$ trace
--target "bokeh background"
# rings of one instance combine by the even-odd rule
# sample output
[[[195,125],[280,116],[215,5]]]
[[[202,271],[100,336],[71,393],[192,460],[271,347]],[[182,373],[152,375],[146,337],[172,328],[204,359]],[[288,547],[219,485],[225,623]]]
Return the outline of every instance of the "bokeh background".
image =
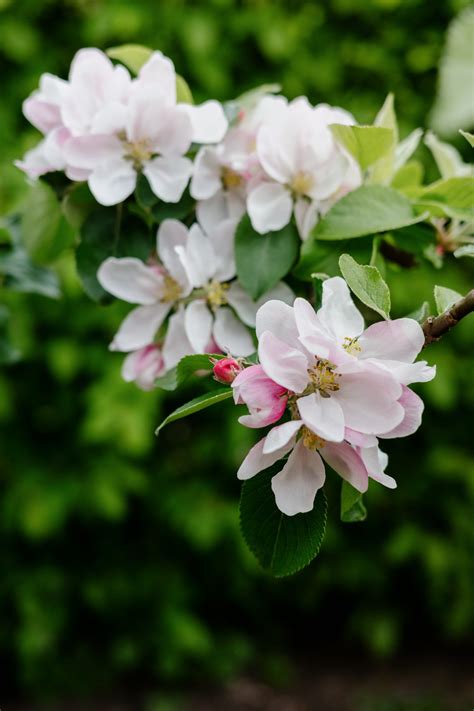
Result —
[[[10,337],[22,356],[17,363],[0,369],[0,643],[1,707],[6,699],[24,700],[25,707],[61,700],[102,699],[97,708],[108,709],[107,698],[119,699],[124,708],[171,711],[189,703],[192,708],[359,709],[373,711],[458,708],[468,697],[474,614],[473,563],[474,466],[472,456],[474,328],[467,320],[425,355],[438,365],[438,378],[420,389],[427,406],[423,428],[409,440],[389,442],[390,470],[400,485],[394,492],[373,485],[365,499],[370,513],[363,525],[339,522],[339,481],[329,481],[330,512],[323,552],[308,569],[291,579],[274,581],[264,574],[245,548],[239,532],[237,467],[256,434],[238,426],[233,406],[216,408],[167,428],[157,441],[152,432],[164,413],[196,391],[143,393],[120,379],[121,355],[108,353],[107,345],[123,314],[122,304],[99,308],[82,294],[70,255],[56,264],[64,294],[59,300],[1,290],[0,300],[11,308]],[[462,0],[333,0],[327,3],[284,0],[134,0],[0,0],[0,138],[0,215],[15,209],[26,189],[24,178],[11,162],[39,139],[21,115],[21,101],[33,90],[44,70],[65,76],[74,52],[84,46],[106,47],[129,42],[143,43],[169,54],[199,100],[211,97],[227,100],[260,83],[279,81],[289,98],[305,93],[314,103],[324,101],[350,109],[361,123],[371,121],[389,90],[395,91],[402,137],[416,126],[426,126],[436,92],[437,68],[449,21],[468,4]],[[467,261],[449,258],[439,274],[431,264],[411,273],[389,272],[395,316],[404,315],[430,297],[434,282],[464,292],[472,279]],[[419,150],[432,180],[437,172],[425,148]],[[96,708],[91,701],[79,708]]]

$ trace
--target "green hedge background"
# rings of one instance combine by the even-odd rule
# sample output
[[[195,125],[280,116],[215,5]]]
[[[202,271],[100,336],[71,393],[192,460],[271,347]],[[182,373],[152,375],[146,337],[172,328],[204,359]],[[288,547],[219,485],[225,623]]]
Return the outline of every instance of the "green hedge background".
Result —
[[[107,352],[107,345],[126,309],[120,304],[98,308],[81,293],[70,256],[56,264],[65,296],[58,300],[3,291],[0,298],[14,312],[10,336],[22,353],[21,361],[0,371],[0,662],[8,693],[32,699],[89,694],[118,684],[177,685],[230,680],[247,669],[273,684],[292,680],[300,658],[315,659],[342,651],[384,658],[434,649],[466,654],[474,616],[472,575],[474,467],[471,456],[474,328],[466,321],[425,355],[438,365],[438,379],[420,388],[427,405],[423,429],[408,441],[389,442],[390,470],[400,484],[394,492],[373,485],[366,498],[370,516],[364,524],[344,525],[338,521],[339,481],[329,482],[330,508],[328,530],[322,553],[311,567],[293,579],[274,581],[262,573],[242,543],[238,523],[239,484],[234,473],[256,434],[239,426],[232,406],[223,406],[171,426],[157,440],[152,434],[163,413],[195,392],[192,388],[178,394],[144,393],[120,380],[121,356]],[[259,83],[280,81],[288,97],[306,93],[312,101],[344,105],[362,122],[371,121],[389,90],[395,91],[402,136],[415,126],[425,126],[435,96],[437,67],[448,22],[468,4],[462,0],[334,0],[327,2],[260,0],[152,1],[106,0],[0,0],[0,49],[2,153],[0,165],[0,215],[15,207],[26,190],[23,176],[11,163],[39,138],[21,115],[21,104],[45,70],[65,76],[73,53],[83,46],[105,47],[137,41],[168,53],[199,99],[229,99]],[[439,274],[429,265],[411,274],[389,273],[396,316],[404,315],[428,298],[435,282],[462,292],[469,288],[468,260],[450,260]],[[435,169],[423,147],[420,151],[434,177]]]

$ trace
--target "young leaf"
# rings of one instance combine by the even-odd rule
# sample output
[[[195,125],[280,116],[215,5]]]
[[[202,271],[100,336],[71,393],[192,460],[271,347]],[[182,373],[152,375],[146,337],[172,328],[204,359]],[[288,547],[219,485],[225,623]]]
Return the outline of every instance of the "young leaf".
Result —
[[[178,103],[194,104],[193,96],[190,88],[188,84],[184,78],[180,75],[176,74],[176,99]]]
[[[231,398],[233,393],[231,387],[224,387],[202,395],[177,408],[174,412],[167,416],[163,422],[158,427],[155,432],[156,436],[162,428],[166,425],[195,413],[227,399]]]
[[[394,160],[394,171],[395,173],[400,170],[411,157],[417,148],[424,131],[420,128],[417,128],[410,133],[407,137],[396,146]]]
[[[364,171],[391,150],[394,144],[394,133],[393,129],[374,126],[355,126],[332,124],[330,128],[336,140],[343,145],[359,164],[360,168]]]
[[[112,59],[119,61],[130,69],[133,73],[138,74],[142,66],[146,63],[153,53],[153,50],[144,46],[136,44],[128,44],[110,48],[106,50],[106,54]]]
[[[445,179],[457,176],[468,175],[472,172],[472,167],[464,162],[459,152],[451,145],[438,139],[432,131],[428,131],[425,136],[424,141],[425,145],[429,148],[432,154],[442,178]]]
[[[333,206],[312,232],[312,237],[319,240],[333,240],[350,239],[393,230],[416,223],[424,219],[423,215],[416,217],[410,202],[405,196],[392,188],[379,185],[362,186],[345,196]]]
[[[457,248],[454,252],[454,257],[458,258],[463,257],[474,257],[474,244],[467,244]]]
[[[240,282],[249,295],[255,300],[259,299],[263,294],[275,286],[291,269],[297,257],[300,244],[300,240],[295,226],[291,223],[279,231],[271,232],[263,235],[256,232],[251,225],[250,218],[245,214],[237,228],[235,239],[235,253],[237,272]]]
[[[411,160],[400,168],[393,177],[390,186],[402,192],[404,192],[406,188],[411,188],[420,186],[422,182],[424,173],[423,165],[418,160]]]
[[[43,181],[38,180],[31,188],[23,205],[21,223],[22,241],[34,261],[43,264],[47,264],[53,261],[63,252],[73,244],[75,235],[74,230],[62,214],[61,206],[53,189]]]
[[[339,260],[339,264],[341,272],[348,285],[355,295],[366,305],[381,315],[384,319],[389,319],[391,302],[390,297],[390,292],[388,286],[380,274],[379,270],[375,266],[359,265],[349,254],[342,254]]]
[[[467,177],[453,177],[446,179],[440,180],[425,187],[419,194],[419,200],[424,201],[441,204],[451,208],[469,211],[473,209],[474,187],[474,177],[465,176]]]
[[[461,294],[451,289],[436,285],[435,284],[434,291],[434,296],[438,314],[441,314],[448,310],[452,305],[458,301],[463,298]]]
[[[222,355],[198,354],[183,356],[176,366],[163,376],[155,380],[155,385],[162,389],[170,391],[174,390],[192,376],[197,370],[212,370],[213,365],[210,359],[213,358],[219,359],[223,357]]]
[[[284,514],[277,508],[271,486],[271,478],[283,468],[281,462],[250,479],[243,484],[240,502],[240,520],[242,534],[248,546],[263,567],[276,577],[281,577],[294,574],[309,564],[318,553],[325,533],[327,510],[327,502],[323,489],[317,492],[313,510],[309,513],[290,516]]]
[[[424,301],[419,308],[405,316],[414,320],[421,324],[428,318],[430,314],[430,306],[428,302]]]
[[[341,499],[340,516],[342,521],[350,523],[364,521],[367,516],[367,511],[363,501],[362,494],[359,492],[347,482],[343,480],[341,490]]]
[[[474,134],[468,132],[461,129],[460,128],[459,132],[469,143],[473,148],[474,146]]]
[[[395,147],[398,143],[398,126],[394,106],[394,96],[390,93],[387,97],[382,107],[378,113],[374,121],[374,126],[393,130],[393,142],[388,152],[371,167],[368,183],[372,184],[388,184],[394,172]]]

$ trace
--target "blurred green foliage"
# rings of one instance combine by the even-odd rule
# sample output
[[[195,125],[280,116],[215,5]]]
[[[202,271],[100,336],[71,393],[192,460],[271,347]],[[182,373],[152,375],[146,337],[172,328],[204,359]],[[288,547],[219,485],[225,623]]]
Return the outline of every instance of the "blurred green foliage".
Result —
[[[291,659],[323,655],[325,649],[362,649],[382,657],[433,644],[453,648],[467,644],[473,622],[472,529],[474,466],[468,451],[472,444],[473,360],[474,330],[467,320],[425,355],[438,365],[438,379],[419,389],[427,404],[424,426],[409,442],[389,442],[390,470],[400,483],[394,492],[373,485],[366,497],[368,521],[353,525],[339,523],[339,481],[328,482],[329,520],[325,545],[315,564],[292,580],[275,581],[262,574],[241,540],[238,525],[236,469],[256,434],[237,425],[234,408],[228,403],[168,427],[157,441],[152,434],[163,413],[199,392],[199,383],[172,395],[142,392],[120,380],[120,357],[106,348],[124,312],[123,303],[101,308],[82,295],[70,255],[56,263],[64,294],[62,299],[3,291],[1,299],[13,316],[6,324],[12,345],[23,359],[0,370],[0,528],[1,532],[0,641],[2,676],[10,681],[10,690],[30,695],[79,694],[126,680],[135,685],[230,679],[246,667],[275,684],[291,677]],[[13,208],[25,193],[25,177],[10,164],[38,139],[21,115],[21,102],[36,85],[42,71],[65,75],[74,52],[82,46],[106,47],[135,41],[169,53],[199,100],[210,97],[228,99],[257,84],[279,80],[290,97],[305,92],[312,100],[344,105],[362,122],[371,120],[390,89],[396,93],[402,135],[425,122],[434,98],[437,66],[448,21],[468,3],[461,0],[334,0],[325,3],[269,0],[219,0],[166,2],[113,0],[0,0],[0,64],[3,92],[0,114],[3,150],[0,166],[0,214]],[[435,281],[463,293],[469,287],[468,260],[449,259],[440,273],[429,265],[408,275],[392,269],[387,273],[397,317],[431,300]]]

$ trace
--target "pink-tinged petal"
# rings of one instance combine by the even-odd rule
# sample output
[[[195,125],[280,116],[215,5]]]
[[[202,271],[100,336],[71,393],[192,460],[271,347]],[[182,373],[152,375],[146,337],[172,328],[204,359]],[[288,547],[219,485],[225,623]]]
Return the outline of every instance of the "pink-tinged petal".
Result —
[[[253,446],[242,463],[237,473],[238,480],[247,480],[271,466],[285,456],[293,447],[292,440],[280,449],[268,454],[263,454],[263,449],[266,437]]]
[[[373,435],[369,435],[358,432],[350,428],[346,427],[344,433],[344,439],[351,444],[355,446],[362,447],[369,447],[377,445],[377,438]]]
[[[290,193],[285,187],[277,183],[263,183],[251,191],[247,199],[247,209],[253,227],[258,233],[263,234],[281,229],[289,223],[291,218],[293,203]]]
[[[77,168],[91,170],[101,166],[105,162],[120,160],[123,154],[123,148],[121,142],[115,136],[101,135],[73,137],[64,144],[64,155],[67,163]]]
[[[206,285],[213,277],[216,269],[217,259],[210,241],[197,224],[195,224],[190,228],[187,241],[185,246],[176,246],[176,252],[179,257],[191,284],[196,288]]]
[[[360,454],[366,468],[371,479],[373,479],[390,489],[394,489],[398,486],[395,480],[384,472],[388,462],[388,458],[386,454],[379,449],[377,445],[369,448],[364,448],[360,450]]]
[[[152,343],[157,332],[167,315],[170,309],[170,304],[157,303],[152,305],[144,306],[140,306],[132,310],[124,320],[114,338],[110,346],[110,350],[126,352],[137,350],[146,346]]]
[[[212,147],[204,147],[199,150],[195,158],[193,174],[190,186],[190,193],[195,199],[202,200],[208,199],[215,195],[222,187],[221,172],[221,166],[218,153],[216,149]]]
[[[294,299],[294,292],[282,281],[272,289],[264,294],[258,301],[254,302],[247,293],[240,285],[238,281],[233,281],[227,293],[227,298],[228,302],[234,309],[241,320],[249,326],[255,328],[256,324],[256,315],[259,309],[266,303],[270,301],[277,302],[282,302],[287,305],[291,305]]]
[[[205,353],[207,345],[211,337],[213,320],[212,315],[204,300],[196,300],[189,304],[185,310],[185,328],[188,339],[196,353]]]
[[[329,333],[333,335],[339,343],[343,343],[345,338],[354,338],[359,336],[362,332],[364,328],[364,322],[362,316],[352,301],[349,290],[345,281],[340,277],[333,277],[323,282],[322,305],[318,312],[318,316],[319,320]]]
[[[176,203],[181,199],[192,172],[192,162],[188,159],[180,156],[170,157],[161,156],[148,161],[144,164],[143,171],[149,182],[151,188],[155,195],[165,202]]]
[[[157,252],[160,259],[166,269],[172,277],[181,285],[183,292],[183,296],[187,296],[191,290],[191,285],[188,278],[180,258],[176,251],[176,247],[185,247],[188,237],[188,229],[184,224],[174,219],[165,219],[159,226],[157,234]]]
[[[364,493],[368,487],[368,473],[361,457],[351,445],[345,442],[336,443],[326,442],[320,453],[327,464],[358,491]]]
[[[401,318],[395,320],[378,322],[368,327],[358,339],[358,343],[361,348],[359,358],[372,358],[397,361],[401,361],[405,363],[412,363],[423,347],[425,339],[422,328],[416,320],[408,318]]]
[[[308,383],[308,364],[306,356],[300,351],[290,346],[286,343],[275,336],[270,331],[266,331],[260,337],[258,350],[260,362],[269,378],[289,390],[299,393],[305,389]]]
[[[47,154],[46,145],[46,139],[42,141],[34,148],[29,151],[24,155],[22,160],[15,161],[14,165],[25,173],[29,178],[34,179],[38,178],[40,176],[57,169],[51,162]]]
[[[216,311],[213,329],[213,336],[220,349],[224,352],[228,352],[235,356],[248,356],[255,352],[255,347],[250,333],[244,324],[241,323],[230,309],[225,307],[221,307]]]
[[[432,380],[436,374],[436,366],[429,366],[426,361],[418,361],[412,364],[405,363],[401,363],[398,361],[379,361],[380,364],[388,369],[395,379],[403,385],[409,385],[418,382],[427,382]]]
[[[176,76],[173,62],[159,51],[155,51],[148,60],[141,68],[138,77],[137,84],[145,87],[149,92],[153,91],[155,95],[158,93],[161,100],[165,100],[167,104],[174,105],[176,101]]]
[[[301,513],[306,513],[312,510],[314,505],[314,500],[318,490],[322,487],[325,481],[325,467],[319,454],[304,447],[303,443],[300,439],[282,470],[272,478],[272,487],[277,507],[286,515],[291,516]]]
[[[255,365],[244,369],[235,379],[232,384],[235,404],[245,404],[248,408],[250,414],[239,418],[240,423],[249,427],[263,427],[279,420],[285,412],[287,400],[287,391],[269,378],[265,373],[261,365]]]
[[[356,372],[343,374],[340,379],[340,389],[331,396],[337,399],[343,410],[346,427],[367,434],[377,435],[391,430],[401,422],[404,416],[404,408],[397,402],[402,393],[401,387],[388,371],[373,368]]]
[[[297,401],[298,409],[301,417],[306,426],[316,434],[326,440],[337,442],[341,442],[344,437],[344,415],[341,406],[334,397],[322,397],[319,391],[300,398]]]
[[[217,281],[224,282],[228,281],[234,277],[236,271],[234,253],[234,244],[235,232],[237,224],[235,220],[231,219],[226,219],[207,233],[209,240],[212,245],[216,260],[215,270],[213,276]]]
[[[273,427],[268,434],[265,440],[263,451],[264,454],[269,454],[280,449],[285,446],[294,439],[297,433],[303,425],[302,420],[291,420],[280,425]]]
[[[131,163],[121,159],[106,161],[98,167],[94,169],[88,180],[89,187],[93,195],[99,204],[106,206],[114,205],[122,202],[134,192],[136,184],[137,175]]]
[[[404,408],[404,417],[400,424],[393,429],[380,436],[386,439],[404,437],[413,434],[418,429],[421,424],[424,407],[424,403],[419,396],[407,387],[403,385],[403,392],[401,397],[398,402]]]
[[[298,334],[293,307],[279,300],[268,300],[265,304],[260,307],[256,316],[256,331],[258,339],[265,331],[269,331],[290,346],[297,346],[298,342]]]
[[[97,275],[98,280],[102,287],[115,297],[134,304],[149,305],[159,301],[162,290],[162,278],[140,260],[132,257],[120,258],[110,257],[103,262],[99,268]]]
[[[164,363],[160,348],[156,344],[152,344],[137,351],[132,352],[128,354],[123,363],[121,373],[125,382],[135,382],[137,386],[143,390],[148,391],[153,389],[156,378],[163,374],[164,368]]]
[[[328,358],[334,349],[335,345],[333,340],[324,329],[319,320],[313,308],[309,302],[302,298],[297,298],[294,303],[294,314],[300,343],[311,353],[320,358]]]
[[[61,120],[60,111],[58,106],[45,101],[38,98],[38,96],[32,95],[24,101],[22,107],[24,115],[30,123],[40,131],[45,134],[60,124]]]
[[[185,312],[182,308],[170,317],[162,351],[166,370],[173,368],[184,356],[195,353],[185,331]]]
[[[185,112],[191,121],[193,133],[193,141],[197,143],[217,143],[222,140],[227,130],[228,123],[221,105],[216,100],[209,100],[200,105],[196,106],[185,104],[180,104],[179,108]]]
[[[261,365],[253,365],[243,369],[237,376],[232,384],[234,395],[234,400],[235,404],[241,404],[246,403],[246,393],[256,393],[258,397],[263,396],[266,400],[267,393],[280,395],[286,392],[286,390],[272,381],[265,373]]]
[[[160,123],[157,122],[155,134],[151,134],[153,149],[163,156],[172,158],[178,154],[181,155],[185,154],[189,149],[193,139],[192,126],[188,116],[184,114],[178,109],[171,108],[161,112]],[[150,135],[151,126],[146,126],[146,132]]]

